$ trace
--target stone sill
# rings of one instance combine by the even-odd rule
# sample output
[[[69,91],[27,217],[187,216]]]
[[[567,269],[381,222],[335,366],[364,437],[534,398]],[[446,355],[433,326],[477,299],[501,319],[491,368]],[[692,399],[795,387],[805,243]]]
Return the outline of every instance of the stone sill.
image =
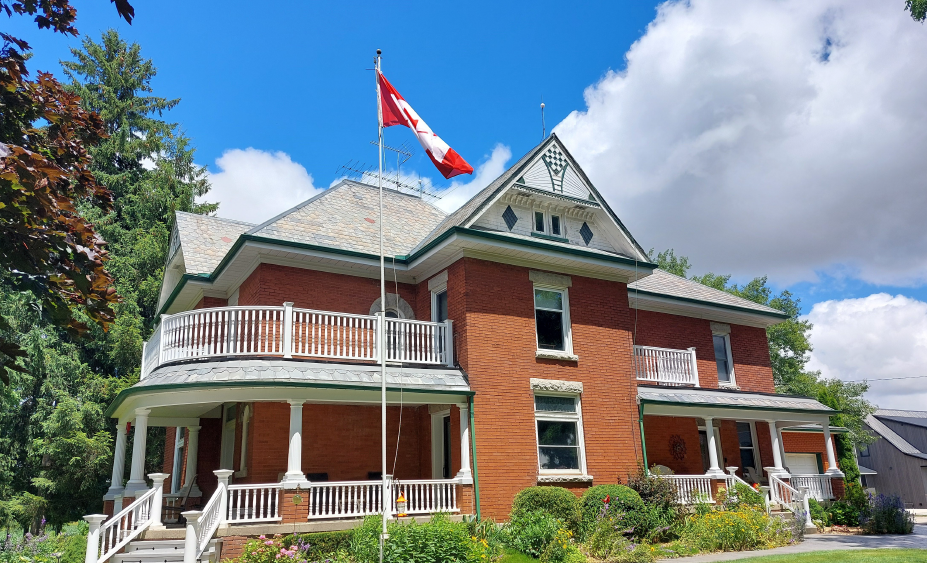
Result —
[[[565,474],[548,474],[546,475],[539,475],[537,479],[537,483],[591,483],[593,480],[593,476],[589,475]]]
[[[545,350],[536,350],[536,358],[541,359],[548,359],[579,362],[578,356],[564,352]]]

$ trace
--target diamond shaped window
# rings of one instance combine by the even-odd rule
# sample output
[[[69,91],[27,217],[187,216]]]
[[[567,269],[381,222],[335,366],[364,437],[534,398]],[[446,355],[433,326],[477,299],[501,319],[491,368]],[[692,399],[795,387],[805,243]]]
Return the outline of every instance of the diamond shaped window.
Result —
[[[517,222],[518,218],[510,206],[508,206],[503,213],[502,216],[509,230],[511,231]]]
[[[593,233],[592,231],[586,222],[584,222],[579,232],[587,246],[593,238]]]

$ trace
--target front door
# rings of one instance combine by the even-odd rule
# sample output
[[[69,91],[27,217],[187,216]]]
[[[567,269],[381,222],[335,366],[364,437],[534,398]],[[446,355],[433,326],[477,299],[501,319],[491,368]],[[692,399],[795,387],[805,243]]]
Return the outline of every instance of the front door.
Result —
[[[450,411],[445,411],[432,414],[432,475],[434,479],[449,479],[451,476],[451,465],[450,454],[451,450],[450,437]]]

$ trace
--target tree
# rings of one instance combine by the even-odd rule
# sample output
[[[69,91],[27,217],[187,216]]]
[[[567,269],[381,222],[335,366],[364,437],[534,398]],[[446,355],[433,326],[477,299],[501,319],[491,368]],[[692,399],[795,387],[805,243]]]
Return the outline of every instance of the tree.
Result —
[[[915,21],[922,22],[927,18],[927,0],[905,0],[905,9],[910,12],[911,16]]]

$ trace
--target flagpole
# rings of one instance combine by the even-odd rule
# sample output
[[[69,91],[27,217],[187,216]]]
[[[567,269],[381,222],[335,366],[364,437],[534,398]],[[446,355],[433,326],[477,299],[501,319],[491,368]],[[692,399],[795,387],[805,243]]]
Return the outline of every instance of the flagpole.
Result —
[[[377,49],[375,65],[376,69],[378,121],[378,151],[379,229],[380,278],[380,309],[379,336],[381,391],[381,466],[382,487],[381,492],[382,520],[382,527],[379,545],[379,562],[383,563],[385,542],[387,538],[387,526],[390,510],[390,500],[388,492],[387,459],[386,443],[387,439],[386,382],[386,360],[387,356],[386,327],[385,257],[383,243],[384,222],[382,177],[383,167],[383,118],[380,85],[381,50]]]

